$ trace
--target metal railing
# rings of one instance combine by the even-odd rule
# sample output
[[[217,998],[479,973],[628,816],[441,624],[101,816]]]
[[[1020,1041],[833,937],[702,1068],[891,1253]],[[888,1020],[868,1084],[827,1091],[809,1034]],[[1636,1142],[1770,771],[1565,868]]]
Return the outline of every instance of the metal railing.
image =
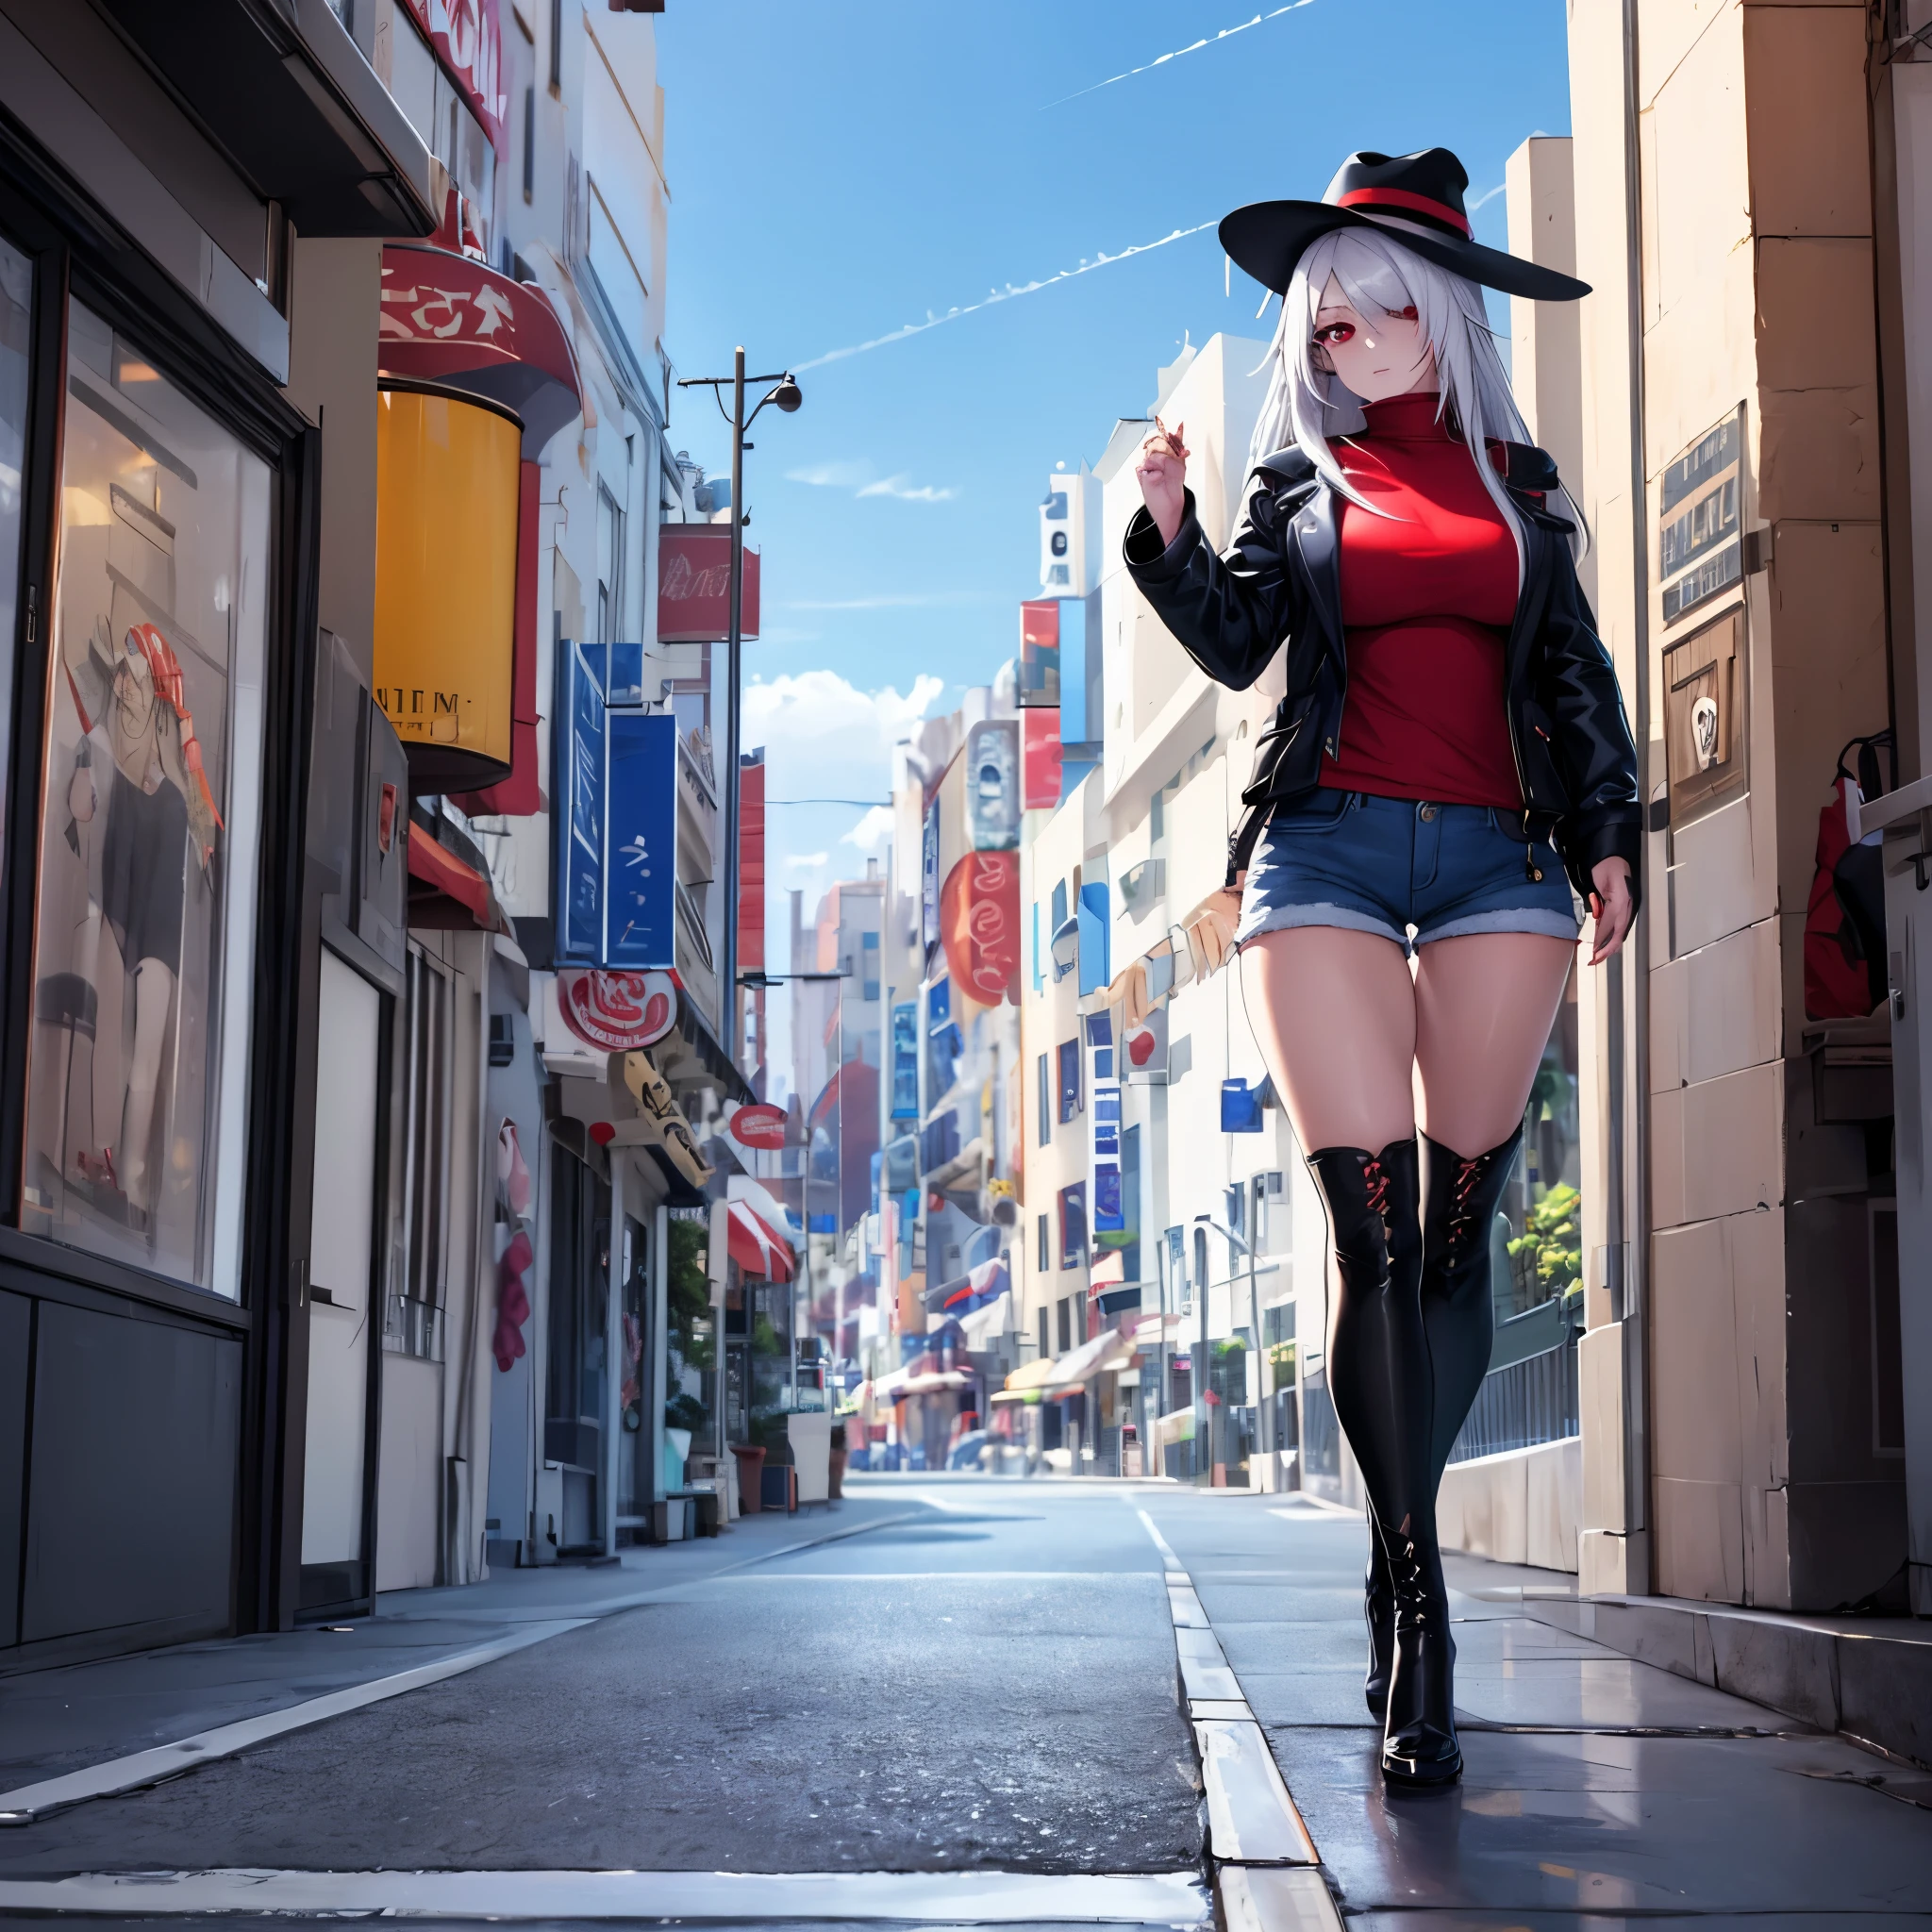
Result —
[[[1341,1430],[1331,1396],[1326,1385],[1325,1369],[1306,1374],[1302,1385],[1301,1444],[1302,1469],[1308,1474],[1335,1478],[1341,1475]]]
[[[1451,1463],[1561,1440],[1580,1433],[1576,1345],[1574,1331],[1556,1346],[1492,1371],[1486,1377],[1469,1415],[1449,1455]]]

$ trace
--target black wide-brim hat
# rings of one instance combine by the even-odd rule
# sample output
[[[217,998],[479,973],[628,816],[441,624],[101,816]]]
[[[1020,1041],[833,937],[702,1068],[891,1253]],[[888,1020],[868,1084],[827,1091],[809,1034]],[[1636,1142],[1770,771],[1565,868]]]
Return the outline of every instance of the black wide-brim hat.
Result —
[[[1504,292],[1538,300],[1574,300],[1591,292],[1588,283],[1474,242],[1463,203],[1469,177],[1456,155],[1440,147],[1398,158],[1365,150],[1348,158],[1320,201],[1282,200],[1250,204],[1232,212],[1219,225],[1219,237],[1227,255],[1249,275],[1278,294],[1286,294],[1294,269],[1308,246],[1324,234],[1344,227],[1374,228],[1441,268]]]

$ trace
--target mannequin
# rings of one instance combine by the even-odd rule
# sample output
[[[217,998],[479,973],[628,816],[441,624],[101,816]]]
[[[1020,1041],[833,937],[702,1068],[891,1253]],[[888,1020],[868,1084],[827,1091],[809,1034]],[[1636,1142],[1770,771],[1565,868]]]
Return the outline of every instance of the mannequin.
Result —
[[[98,909],[114,937],[132,987],[131,1019],[125,1020],[119,1141],[75,1153],[75,1165],[97,1196],[119,1194],[135,1216],[147,1217],[158,1193],[151,1158],[170,1022],[175,1018],[187,886],[187,840],[206,872],[223,824],[208,786],[178,659],[157,625],[142,622],[128,628],[117,649],[106,619],[100,619],[80,661],[67,663],[68,686],[83,731],[68,791],[75,825],[92,824],[100,806],[92,756],[96,736],[104,741],[112,767],[102,841]]]

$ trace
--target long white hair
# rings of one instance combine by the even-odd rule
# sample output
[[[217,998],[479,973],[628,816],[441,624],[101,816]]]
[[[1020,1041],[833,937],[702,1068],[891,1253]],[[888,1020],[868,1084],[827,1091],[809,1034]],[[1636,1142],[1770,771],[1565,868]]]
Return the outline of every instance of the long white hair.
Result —
[[[1488,323],[1482,293],[1476,283],[1428,261],[1377,228],[1333,229],[1311,243],[1295,266],[1267,361],[1269,382],[1251,444],[1249,469],[1291,443],[1299,448],[1329,487],[1371,514],[1391,515],[1369,502],[1348,482],[1330,447],[1330,438],[1359,433],[1366,425],[1361,400],[1317,362],[1313,339],[1314,318],[1331,275],[1357,312],[1396,314],[1412,306],[1435,362],[1440,387],[1438,416],[1469,446],[1477,475],[1516,539],[1521,575],[1525,548],[1520,517],[1487,450],[1489,440],[1531,442]],[[1587,539],[1582,517],[1565,490],[1551,494],[1551,508],[1575,523],[1573,552],[1580,557]]]

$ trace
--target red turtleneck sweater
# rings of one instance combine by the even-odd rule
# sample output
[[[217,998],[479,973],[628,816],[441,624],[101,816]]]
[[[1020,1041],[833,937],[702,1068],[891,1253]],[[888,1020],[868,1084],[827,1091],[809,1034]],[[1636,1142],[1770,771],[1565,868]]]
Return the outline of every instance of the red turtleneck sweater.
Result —
[[[1323,759],[1323,785],[1392,797],[1521,809],[1523,802],[1508,734],[1504,691],[1504,649],[1519,594],[1517,541],[1476,474],[1469,447],[1436,420],[1437,394],[1403,396],[1368,407],[1366,432],[1334,445],[1342,473],[1380,515],[1341,501],[1341,589],[1350,679],[1337,757]]]

